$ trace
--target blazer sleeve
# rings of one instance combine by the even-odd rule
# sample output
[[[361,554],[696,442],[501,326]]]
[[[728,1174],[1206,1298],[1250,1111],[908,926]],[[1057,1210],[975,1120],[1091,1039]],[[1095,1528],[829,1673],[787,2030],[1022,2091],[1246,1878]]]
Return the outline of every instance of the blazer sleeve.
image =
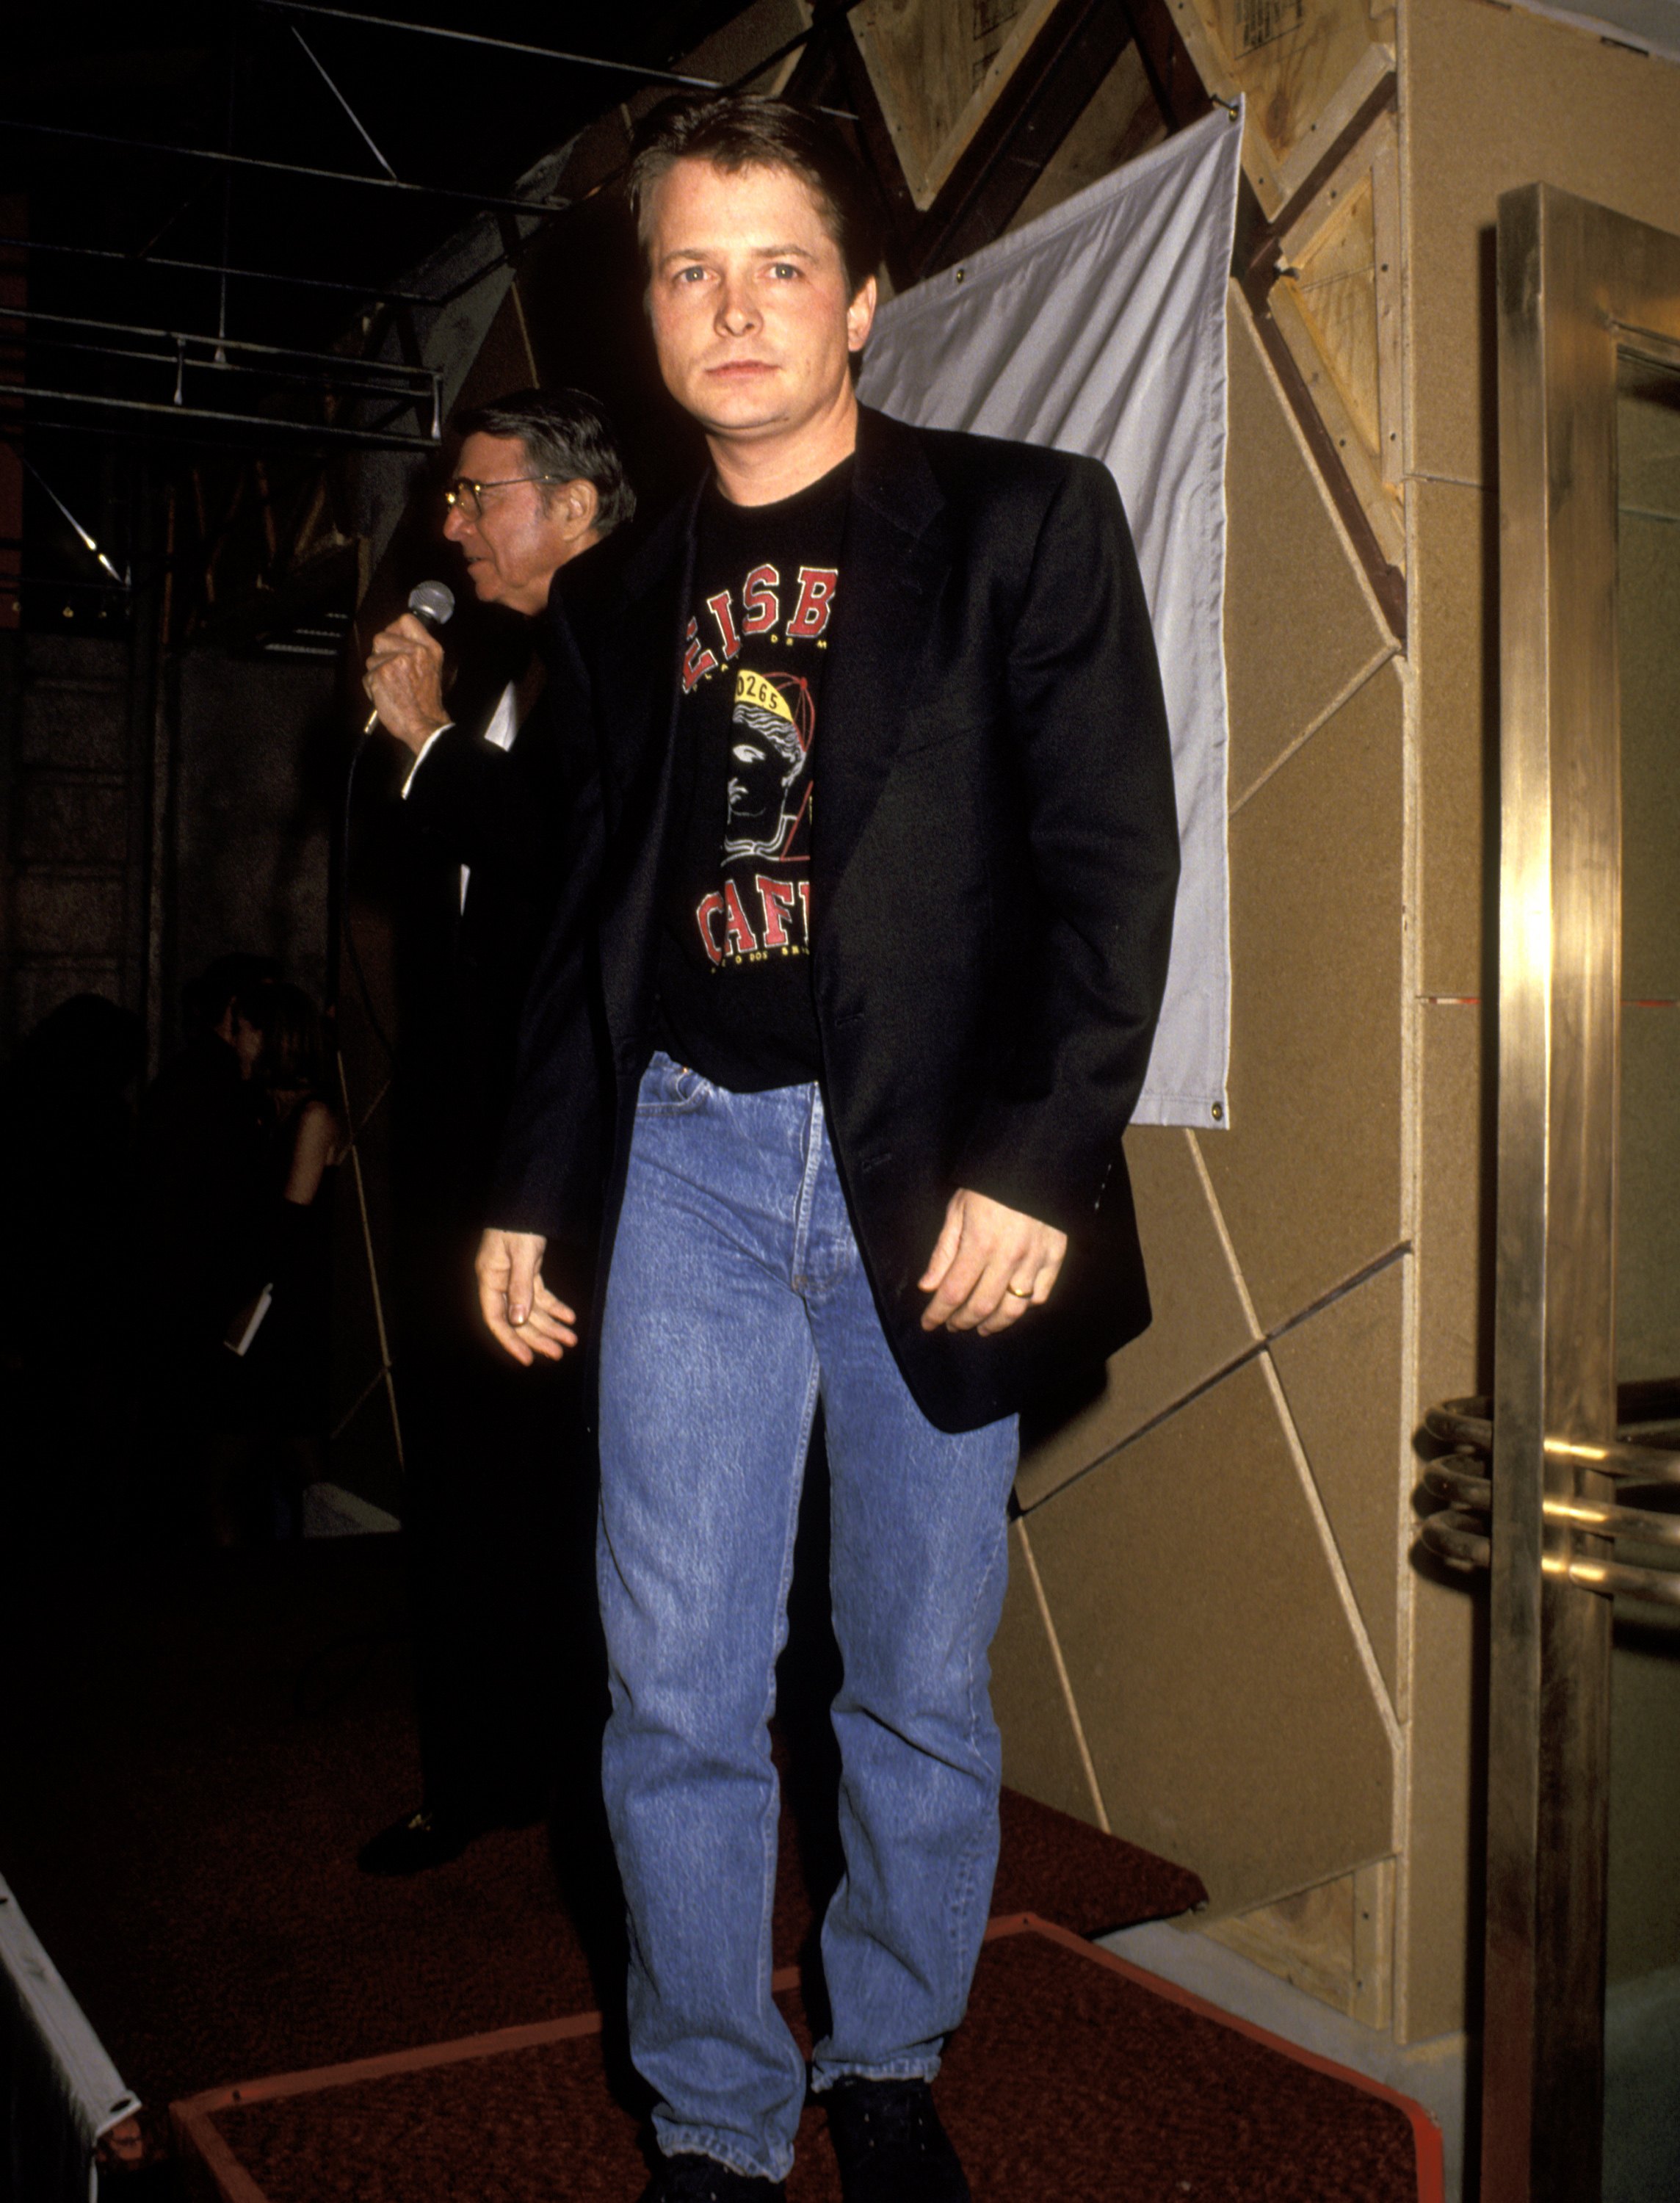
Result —
[[[540,734],[507,750],[452,725],[438,735],[412,775],[402,803],[404,819],[451,861],[479,868],[492,867],[507,877],[519,877],[545,860],[546,826],[566,800],[561,764]]]
[[[549,1281],[586,1294],[599,1227],[606,1172],[610,1062],[597,949],[604,832],[603,794],[589,670],[572,624],[577,617],[557,595],[550,600],[553,650],[545,701],[556,716],[555,747],[568,766],[562,830],[543,858],[553,868],[557,899],[522,1013],[514,1094],[488,1195],[486,1222],[502,1229],[541,1233],[550,1243]]]
[[[1007,652],[1007,715],[1016,777],[1022,796],[1031,930],[1002,1043],[960,1156],[958,1181],[1072,1233],[1099,1211],[1145,1075],[1165,984],[1180,857],[1170,735],[1148,611],[1122,502],[1108,471],[1093,460],[1071,460],[1043,515]]]

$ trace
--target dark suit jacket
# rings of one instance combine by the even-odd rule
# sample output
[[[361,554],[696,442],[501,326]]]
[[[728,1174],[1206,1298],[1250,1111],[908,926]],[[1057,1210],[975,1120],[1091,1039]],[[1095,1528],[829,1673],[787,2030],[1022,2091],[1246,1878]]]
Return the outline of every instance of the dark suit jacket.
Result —
[[[544,685],[505,751],[468,729],[472,719],[488,717],[494,700],[439,735],[414,772],[401,806],[401,821],[417,875],[411,888],[404,1023],[406,1090],[422,1086],[438,1119],[415,1143],[420,1171],[427,1182],[453,1175],[475,1229],[512,1089],[521,1012],[560,899],[579,868],[591,877],[598,865],[599,780],[593,732],[582,697],[587,682],[569,622],[551,618],[528,624],[545,668]],[[602,545],[574,561],[573,602],[581,607],[610,582],[617,547]],[[457,868],[471,871],[463,907]],[[504,667],[488,685],[499,695]]]
[[[1096,1363],[1148,1323],[1149,1306],[1121,1138],[1141,1086],[1164,983],[1179,853],[1169,740],[1149,621],[1117,493],[1097,463],[1029,446],[911,428],[864,411],[824,684],[811,848],[813,971],[829,1126],[857,1235],[889,1342],[919,1405],[939,1427],[964,1429],[1013,1411],[1074,1365]],[[636,1089],[649,1054],[662,870],[672,853],[670,775],[699,493],[664,521],[631,561],[590,659],[605,819],[598,957],[616,1090],[606,1210],[609,1240],[627,1166]],[[580,1042],[585,929],[563,908],[528,1002],[518,1089],[489,1214],[502,1227],[563,1235],[592,1166],[566,1131],[587,1105],[589,1051]],[[921,1331],[923,1273],[952,1190],[967,1184],[1067,1231],[1068,1260],[1048,1302],[993,1337]]]

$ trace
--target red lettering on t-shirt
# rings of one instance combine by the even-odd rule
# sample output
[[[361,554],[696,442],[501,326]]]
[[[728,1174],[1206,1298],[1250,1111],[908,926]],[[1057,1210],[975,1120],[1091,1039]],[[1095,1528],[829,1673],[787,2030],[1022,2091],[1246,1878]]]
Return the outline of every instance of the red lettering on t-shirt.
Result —
[[[733,659],[740,648],[740,639],[734,624],[729,592],[726,589],[705,599],[707,606],[716,619],[722,641],[725,660]]]
[[[753,933],[734,881],[725,883],[723,893],[728,912],[725,928],[725,947],[740,954],[750,954],[757,949],[759,944]]]
[[[724,911],[724,900],[721,894],[714,892],[706,895],[698,907],[695,914],[702,941],[710,961],[715,965],[722,964],[724,949],[713,935],[711,920]]]
[[[718,659],[710,650],[703,650],[698,640],[698,617],[689,620],[686,633],[682,677],[682,689],[685,695],[690,693],[699,682],[717,668]]]
[[[836,568],[800,566],[800,591],[796,608],[786,628],[788,639],[812,640],[822,635],[831,611],[838,580]]]
[[[774,565],[762,564],[754,568],[746,578],[743,591],[743,634],[752,635],[773,630],[779,615],[779,604],[775,592],[779,581],[779,573]]]
[[[767,948],[780,948],[790,945],[790,936],[783,922],[784,914],[792,913],[797,895],[794,884],[761,873],[755,876],[754,884],[759,897],[764,918],[763,946]]]
[[[803,931],[805,942],[810,945],[811,939],[810,900],[811,889],[809,880],[801,880],[798,884],[798,892],[800,906]]]

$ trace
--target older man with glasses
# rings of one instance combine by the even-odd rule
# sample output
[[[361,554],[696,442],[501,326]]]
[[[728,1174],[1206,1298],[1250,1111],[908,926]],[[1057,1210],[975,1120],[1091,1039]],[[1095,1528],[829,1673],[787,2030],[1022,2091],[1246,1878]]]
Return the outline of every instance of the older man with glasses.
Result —
[[[505,688],[486,726],[457,723],[445,696],[444,647],[410,613],[377,635],[366,664],[366,686],[386,729],[413,755],[400,812],[404,893],[399,966],[405,975],[396,1099],[400,1316],[398,1372],[407,1461],[404,1497],[422,1776],[422,1801],[364,1846],[359,1863],[373,1874],[411,1874],[451,1860],[483,1830],[539,1816],[551,1770],[554,1699],[587,1715],[595,1698],[583,1678],[598,1668],[591,1585],[557,1598],[567,1553],[587,1550],[593,1502],[592,1450],[575,1377],[534,1400],[490,1361],[469,1318],[470,1266],[487,1171],[510,1090],[518,1012],[561,883],[589,842],[597,814],[570,626],[549,607],[563,571],[575,623],[587,629],[615,561],[597,547],[633,515],[634,499],[604,413],[585,393],[559,388],[519,393],[459,416],[458,475],[444,488],[443,536],[459,552],[478,599],[513,614],[505,640],[531,659],[526,674]],[[593,1794],[592,1735],[574,1739]]]

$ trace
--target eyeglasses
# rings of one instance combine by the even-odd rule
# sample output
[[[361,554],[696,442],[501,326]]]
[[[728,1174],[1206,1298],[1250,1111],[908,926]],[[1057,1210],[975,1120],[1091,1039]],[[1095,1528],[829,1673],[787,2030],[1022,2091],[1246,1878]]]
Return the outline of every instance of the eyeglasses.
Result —
[[[445,505],[451,510],[460,510],[469,521],[480,517],[484,493],[487,491],[525,482],[546,483],[557,481],[561,478],[547,475],[508,478],[502,481],[486,482],[462,477],[445,486],[443,493]]]

